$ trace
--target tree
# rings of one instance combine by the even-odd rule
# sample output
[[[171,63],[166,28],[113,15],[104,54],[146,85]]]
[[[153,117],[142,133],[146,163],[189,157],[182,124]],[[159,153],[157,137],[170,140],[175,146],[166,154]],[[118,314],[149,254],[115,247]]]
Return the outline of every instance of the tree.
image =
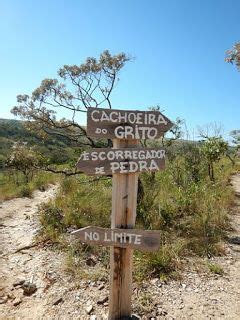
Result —
[[[233,47],[233,48],[227,51],[225,61],[236,65],[239,70],[240,70],[240,42],[237,42]],[[233,139],[232,141],[236,148],[235,147],[235,151],[234,158],[232,158],[229,154],[229,158],[232,162],[234,165],[234,159],[238,152],[238,151],[240,147],[240,130],[234,130],[230,132],[230,136],[231,135]]]
[[[234,130],[230,132],[230,136],[233,138],[232,142],[236,147],[236,149],[239,149],[240,147],[240,130]]]
[[[125,53],[120,53],[116,55],[111,55],[107,50],[101,53],[98,59],[91,57],[87,58],[85,62],[79,65],[64,65],[58,72],[59,79],[45,79],[37,89],[32,92],[31,96],[25,94],[17,96],[18,105],[14,107],[11,111],[14,115],[19,116],[23,119],[27,120],[26,124],[29,129],[37,132],[44,137],[48,135],[52,135],[64,137],[79,147],[87,146],[94,147],[99,147],[98,143],[93,139],[87,136],[86,132],[86,128],[78,123],[79,114],[86,113],[89,107],[95,107],[104,106],[110,108],[112,107],[110,98],[113,90],[119,79],[118,77],[120,71],[130,59]],[[63,118],[59,120],[56,117],[64,111],[69,113],[69,119]],[[77,172],[66,170],[62,172],[68,175],[74,174]],[[112,142],[108,139],[108,147]]]
[[[224,154],[226,154],[228,147],[227,143],[223,140],[221,136],[219,137],[213,136],[215,137],[206,137],[206,139],[203,143],[201,147],[201,151],[207,162],[208,168],[208,174],[211,181],[215,181],[214,172],[214,163],[218,162]]]
[[[239,70],[240,70],[240,42],[239,42],[235,44],[232,49],[228,50],[226,53],[225,61],[236,65]]]
[[[145,147],[151,146],[160,147],[168,147],[172,146],[173,143],[181,138],[183,134],[182,129],[182,125],[184,124],[184,120],[178,118],[177,117],[173,125],[169,131],[167,132],[171,134],[169,135],[171,136],[167,137],[164,135],[160,138],[154,141],[153,140],[149,141],[147,139],[143,141],[141,141],[141,144]],[[151,111],[155,111],[164,112],[164,110],[161,110],[161,109],[160,105],[157,105],[147,108]]]
[[[233,165],[235,165],[235,161],[237,156],[239,155],[240,145],[240,130],[234,130],[230,132],[230,135],[232,138],[233,149],[230,149],[229,153],[227,155],[230,160],[231,161]]]
[[[26,144],[22,143],[15,143],[12,148],[12,152],[7,160],[7,166],[16,170],[20,172],[24,175],[25,181],[27,184],[32,178],[34,169],[39,165],[42,160],[40,155],[33,150],[33,148],[29,148]]]

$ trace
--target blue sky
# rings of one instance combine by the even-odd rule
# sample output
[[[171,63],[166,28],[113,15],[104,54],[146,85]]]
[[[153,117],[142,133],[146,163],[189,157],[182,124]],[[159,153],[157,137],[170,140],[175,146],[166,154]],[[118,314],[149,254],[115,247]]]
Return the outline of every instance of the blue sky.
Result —
[[[87,56],[98,56],[103,50],[108,49],[113,53],[125,52],[135,57],[134,61],[126,65],[120,76],[120,81],[112,96],[112,105],[117,108],[146,110],[148,106],[159,104],[165,110],[164,114],[173,120],[177,117],[184,118],[190,131],[211,122],[215,122],[222,125],[226,133],[231,130],[240,128],[240,74],[235,67],[224,62],[225,51],[240,39],[240,0],[165,0],[137,0],[98,0],[91,1],[57,0],[45,1],[9,0],[0,2],[0,39],[1,43],[0,58],[0,117],[13,118],[10,112],[11,107],[16,104],[16,95],[22,93],[31,93],[44,78],[55,78],[59,67],[65,64],[81,64]]]

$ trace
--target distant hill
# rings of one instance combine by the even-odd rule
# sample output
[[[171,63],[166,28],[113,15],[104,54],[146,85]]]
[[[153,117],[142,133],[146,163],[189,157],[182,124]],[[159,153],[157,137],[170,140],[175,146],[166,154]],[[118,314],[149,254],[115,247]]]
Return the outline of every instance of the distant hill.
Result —
[[[15,120],[3,119],[0,118],[0,159],[6,159],[10,153],[14,142],[26,142],[30,146],[34,146],[37,150],[48,158],[49,158],[51,163],[62,164],[70,161],[75,162],[79,156],[80,152],[79,148],[70,144],[68,140],[63,137],[50,137],[44,140],[39,137],[36,133],[28,131],[24,126],[24,121],[19,120]],[[168,147],[168,154],[177,152],[185,145],[199,143],[199,141],[193,141],[180,139],[175,141],[173,145],[170,149]],[[152,142],[152,147],[156,146],[157,141],[156,140]],[[230,152],[234,148],[229,147]]]
[[[65,138],[48,138],[44,140],[38,137],[36,133],[28,131],[24,126],[24,122],[20,120],[4,119],[0,119],[0,155],[3,159],[7,157],[10,153],[12,147],[15,142],[26,142],[30,146],[35,146],[36,149],[50,159],[52,163],[63,163],[68,161],[71,159],[76,157],[74,154],[74,149]]]

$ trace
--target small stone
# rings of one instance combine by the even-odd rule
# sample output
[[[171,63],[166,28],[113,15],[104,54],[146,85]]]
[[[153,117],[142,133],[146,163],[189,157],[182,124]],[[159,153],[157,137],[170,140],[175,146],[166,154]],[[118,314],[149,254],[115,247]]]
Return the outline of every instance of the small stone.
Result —
[[[187,285],[183,283],[182,286],[183,289],[185,289]]]
[[[15,306],[19,305],[22,301],[22,299],[20,298],[15,298],[13,301],[13,306]]]
[[[97,320],[97,316],[95,315],[91,315],[90,318],[90,320]]]
[[[0,300],[0,304],[3,304],[7,302],[8,298],[6,295],[5,297],[1,297]]]
[[[97,263],[96,258],[93,256],[90,257],[86,259],[86,263],[87,265],[92,267],[96,265]]]
[[[92,305],[88,305],[85,310],[87,311],[85,312],[89,315],[93,310],[93,306]]]
[[[159,308],[157,309],[158,315],[163,316],[167,315],[167,311],[163,310],[165,309]]]
[[[75,300],[78,301],[80,300],[80,294],[78,294],[75,296]]]
[[[25,280],[26,279],[18,279],[13,283],[13,287],[20,286],[22,286],[24,284]]]
[[[101,284],[98,286],[98,290],[102,290],[104,288],[104,284]]]
[[[11,300],[15,299],[15,297],[13,293],[12,292],[8,292],[7,295],[8,299],[12,299]],[[12,288],[12,290],[13,290],[13,289]]]
[[[24,282],[22,286],[21,287],[23,290],[24,295],[32,295],[37,289],[36,285],[34,283],[28,282]]]
[[[53,305],[57,305],[62,302],[63,302],[63,298],[61,297],[57,299],[53,302]]]
[[[100,298],[97,302],[97,304],[103,304],[108,301],[108,296],[104,296],[106,297]]]
[[[157,278],[155,278],[150,281],[152,284],[156,284],[157,283],[159,279]]]

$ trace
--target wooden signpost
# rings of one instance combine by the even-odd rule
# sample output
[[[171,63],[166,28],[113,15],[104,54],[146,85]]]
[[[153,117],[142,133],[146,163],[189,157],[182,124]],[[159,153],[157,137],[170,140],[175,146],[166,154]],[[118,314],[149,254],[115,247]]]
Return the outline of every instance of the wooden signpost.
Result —
[[[139,148],[139,140],[144,139],[155,139],[160,137],[173,126],[172,122],[158,111],[130,111],[95,108],[89,108],[87,118],[87,133],[89,137],[108,138],[113,138],[113,149],[94,149],[83,152],[77,164],[78,169],[87,174],[92,175],[112,175],[112,200],[111,229],[107,229],[98,227],[87,227],[73,232],[81,241],[86,243],[110,246],[110,283],[109,320],[126,319],[131,319],[132,273],[132,261],[133,249],[149,251],[156,251],[159,247],[160,235],[159,231],[146,231],[133,229],[135,225],[137,199],[138,177],[140,172],[151,172],[163,170],[165,166],[165,150],[154,148]]]
[[[154,251],[158,250],[160,242],[160,235],[159,231],[146,230],[126,229],[110,229],[98,227],[93,227],[89,226],[72,232],[72,234],[78,237],[83,243],[87,243],[95,245],[114,246],[125,248],[129,248],[136,249],[144,251]]]

